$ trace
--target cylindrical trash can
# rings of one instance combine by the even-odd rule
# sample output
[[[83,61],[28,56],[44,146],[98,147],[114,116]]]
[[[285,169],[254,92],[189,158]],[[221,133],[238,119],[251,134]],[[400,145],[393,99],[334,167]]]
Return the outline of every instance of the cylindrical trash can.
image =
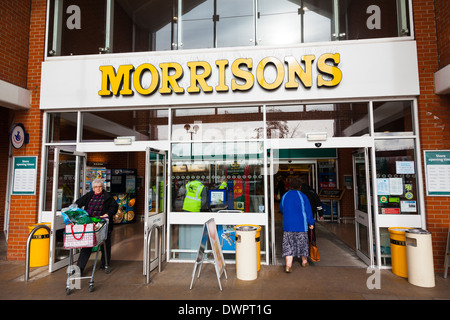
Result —
[[[256,236],[256,232],[257,228],[252,226],[236,226],[235,229],[236,239],[235,243],[236,259],[236,268],[237,278],[241,280],[255,280],[257,277],[257,255]]]
[[[429,231],[421,229],[412,229],[406,231],[406,250],[408,274],[408,282],[414,285],[422,287],[435,287],[435,280],[433,259],[431,234]]]
[[[257,271],[260,271],[261,261],[261,253],[260,255],[261,249],[260,234],[261,230],[261,226],[257,225],[245,224],[243,224],[238,226],[251,226],[256,228],[256,236],[255,234],[257,253]]]
[[[31,239],[30,244],[29,267],[39,267],[48,265],[49,261],[49,255],[50,235],[46,228],[39,228],[34,234]],[[29,234],[33,231],[36,226],[42,225],[46,225],[50,228],[50,223],[40,223],[38,224],[29,225]]]
[[[405,231],[411,229],[407,227],[389,227],[390,239],[391,256],[392,272],[401,277],[407,278],[408,274],[406,257],[405,236]]]

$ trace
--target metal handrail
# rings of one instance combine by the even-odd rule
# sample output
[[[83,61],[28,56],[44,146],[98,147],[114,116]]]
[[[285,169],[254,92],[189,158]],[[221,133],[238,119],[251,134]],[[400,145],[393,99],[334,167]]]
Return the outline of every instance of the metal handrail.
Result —
[[[27,242],[25,266],[25,274],[24,281],[28,281],[29,277],[29,273],[30,253],[30,246],[32,238],[36,231],[37,231],[42,228],[46,229],[50,236],[51,230],[48,226],[44,224],[45,225],[37,225],[30,233],[28,237]]]
[[[148,233],[147,243],[146,260],[146,283],[148,284],[150,281],[150,246],[153,232],[156,228],[157,234],[157,238],[158,242],[157,247],[158,269],[158,272],[161,272],[161,266],[162,238],[162,226],[158,226],[154,224],[150,228],[149,232]]]

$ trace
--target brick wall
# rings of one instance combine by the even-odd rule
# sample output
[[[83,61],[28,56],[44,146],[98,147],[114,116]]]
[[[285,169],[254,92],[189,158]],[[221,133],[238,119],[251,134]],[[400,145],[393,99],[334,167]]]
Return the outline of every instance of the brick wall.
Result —
[[[28,41],[29,39],[29,25],[31,4],[31,0],[2,0],[0,3],[0,35],[2,35],[0,38],[0,80],[8,82],[26,89],[27,79]]]
[[[444,67],[450,63],[450,1],[446,0],[435,0],[436,25],[438,46],[439,58],[439,67],[440,69]]]
[[[450,149],[450,105],[448,96],[439,96],[434,94],[434,73],[440,69],[438,51],[436,42],[437,37],[436,30],[443,31],[442,25],[436,28],[435,17],[435,9],[433,0],[423,0],[421,1],[413,1],[415,30],[418,52],[420,87],[421,94],[418,101],[419,105],[419,118],[421,145],[422,150],[435,150]],[[432,232],[435,271],[439,272],[443,272],[444,255],[449,225],[450,225],[450,197],[425,197],[427,229]],[[440,4],[440,8],[447,7],[446,17],[448,17],[449,2],[446,0],[435,2]],[[448,48],[447,51],[447,57],[443,58],[449,60]],[[448,31],[446,31],[447,35],[447,47],[448,45]],[[440,44],[442,49],[444,44]],[[448,18],[446,23],[448,26]],[[423,169],[424,178],[425,173]]]
[[[27,73],[29,26],[31,4],[31,0],[2,0],[0,6],[0,80],[25,88],[27,84]],[[6,191],[8,172],[9,136],[11,126],[14,121],[14,112],[0,106],[0,195],[6,195]],[[3,230],[5,219],[5,209],[6,197],[0,196],[0,226]]]
[[[26,82],[28,90],[32,90],[32,98],[30,111],[16,111],[14,121],[23,123],[29,135],[29,144],[25,145],[21,149],[13,151],[13,156],[38,156],[38,168],[40,168],[41,155],[40,151],[42,131],[42,114],[39,108],[41,65],[44,54],[45,24],[46,12],[46,0],[31,0],[31,12],[29,42],[28,71]],[[11,196],[10,216],[7,255],[7,260],[23,260],[25,257],[26,242],[28,234],[28,225],[38,222],[39,183],[37,183],[37,193],[33,196]],[[37,182],[41,179],[38,171]],[[12,3],[16,4],[16,1],[6,1]]]

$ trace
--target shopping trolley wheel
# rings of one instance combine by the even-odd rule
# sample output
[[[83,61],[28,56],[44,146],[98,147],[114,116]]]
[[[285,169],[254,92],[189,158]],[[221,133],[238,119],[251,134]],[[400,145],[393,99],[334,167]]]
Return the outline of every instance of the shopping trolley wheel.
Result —
[[[91,284],[89,286],[89,292],[93,292],[94,288],[94,286],[95,285]]]
[[[109,266],[105,266],[104,269],[106,274],[109,274],[110,272],[110,267]]]
[[[66,295],[69,295],[71,290],[69,289],[71,288],[66,288]]]

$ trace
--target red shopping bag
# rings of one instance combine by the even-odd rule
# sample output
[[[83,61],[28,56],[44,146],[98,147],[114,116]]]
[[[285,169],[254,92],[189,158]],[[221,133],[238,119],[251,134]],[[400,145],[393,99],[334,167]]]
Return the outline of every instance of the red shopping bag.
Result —
[[[93,247],[97,245],[95,230],[95,226],[94,222],[89,224],[77,225],[70,224],[65,226],[64,239],[64,247],[65,249]]]

